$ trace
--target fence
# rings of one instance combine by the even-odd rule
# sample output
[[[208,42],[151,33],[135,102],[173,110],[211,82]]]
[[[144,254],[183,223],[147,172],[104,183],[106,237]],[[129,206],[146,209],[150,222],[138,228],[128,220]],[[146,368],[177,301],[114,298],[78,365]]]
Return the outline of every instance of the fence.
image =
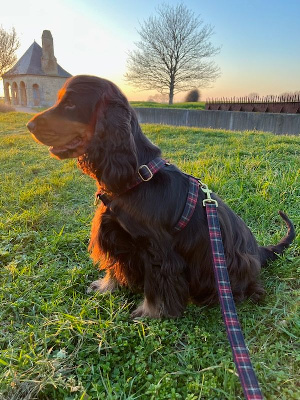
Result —
[[[269,96],[263,97],[255,96],[252,98],[247,97],[235,98],[208,99],[206,102],[205,110],[226,111],[236,111],[272,113],[283,113],[300,114],[300,94],[293,94],[295,95],[277,96]]]
[[[178,109],[150,108],[135,108],[138,118],[140,123],[145,123],[162,124],[180,126],[200,127],[207,128],[244,131],[248,130],[252,131],[255,130],[275,133],[276,134],[289,134],[300,135],[300,114],[285,114],[244,112],[196,110]]]

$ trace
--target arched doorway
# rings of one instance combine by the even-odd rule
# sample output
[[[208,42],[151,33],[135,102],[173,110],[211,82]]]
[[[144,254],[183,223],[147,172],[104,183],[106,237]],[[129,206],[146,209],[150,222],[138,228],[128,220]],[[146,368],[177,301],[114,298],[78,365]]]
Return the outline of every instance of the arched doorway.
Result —
[[[12,103],[15,105],[19,105],[19,99],[18,86],[16,82],[13,82],[12,87]]]
[[[9,83],[7,82],[4,87],[5,102],[8,104],[11,104],[11,87]]]
[[[27,97],[25,84],[22,80],[20,83],[20,89],[21,105],[23,106],[27,106]]]
[[[33,102],[34,106],[39,106],[40,104],[40,89],[38,84],[33,84]]]

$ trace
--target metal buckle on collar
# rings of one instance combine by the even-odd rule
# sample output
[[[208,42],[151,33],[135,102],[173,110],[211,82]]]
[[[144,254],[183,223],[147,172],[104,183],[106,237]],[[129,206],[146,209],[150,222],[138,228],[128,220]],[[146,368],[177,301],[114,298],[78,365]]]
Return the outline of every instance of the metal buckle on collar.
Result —
[[[94,206],[97,206],[100,202],[101,200],[98,194],[96,192],[94,202]]]
[[[112,199],[109,198],[105,193],[101,192],[97,192],[95,196],[95,198],[94,205],[96,206],[101,202],[106,206],[108,206]]]
[[[138,169],[138,174],[143,181],[146,182],[152,179],[153,175],[152,171],[150,169],[147,165],[141,165]],[[148,173],[150,173],[150,177],[149,177],[145,179],[142,175],[140,171],[142,167],[146,168]]]
[[[198,180],[200,185],[201,190],[206,194],[207,198],[203,200],[203,206],[205,207],[207,203],[210,204],[215,204],[216,207],[218,207],[218,202],[216,200],[212,199],[210,195],[212,192],[208,187],[207,185],[201,182],[201,180]]]

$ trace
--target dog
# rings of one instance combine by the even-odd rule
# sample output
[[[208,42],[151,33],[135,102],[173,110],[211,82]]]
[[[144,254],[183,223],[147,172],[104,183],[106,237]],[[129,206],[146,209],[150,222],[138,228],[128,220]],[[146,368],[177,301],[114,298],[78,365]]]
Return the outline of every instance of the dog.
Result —
[[[133,313],[131,317],[172,318],[181,316],[188,302],[199,304],[215,304],[218,300],[217,289],[215,284],[209,235],[205,210],[202,204],[205,194],[200,189],[190,221],[181,230],[173,231],[182,215],[188,196],[190,177],[175,166],[167,162],[155,173],[149,172],[149,163],[153,160],[161,160],[161,150],[143,134],[134,111],[118,87],[108,80],[88,75],[80,75],[69,78],[58,94],[58,100],[54,106],[34,116],[27,125],[35,140],[50,147],[50,154],[58,159],[77,158],[79,167],[97,182],[99,197],[107,199],[97,209],[93,219],[89,249],[93,261],[106,271],[105,277],[92,283],[90,289],[104,293],[113,291],[122,285],[144,294],[144,300]],[[261,267],[274,260],[290,245],[296,235],[293,224],[283,212],[279,212],[287,227],[287,233],[278,244],[265,247],[259,246],[248,227],[215,193],[211,197],[218,201],[218,212],[227,263],[234,299],[240,301],[249,298],[257,302],[263,298],[264,290],[259,280]]]

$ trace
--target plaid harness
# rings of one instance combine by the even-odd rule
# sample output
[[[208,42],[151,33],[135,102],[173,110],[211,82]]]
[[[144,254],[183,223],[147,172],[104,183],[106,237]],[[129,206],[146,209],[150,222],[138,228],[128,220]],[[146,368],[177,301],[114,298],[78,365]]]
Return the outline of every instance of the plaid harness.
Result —
[[[166,166],[170,165],[167,161],[159,157],[157,157],[149,162],[148,164],[141,165],[138,170],[138,174],[132,183],[126,191],[114,196],[108,196],[104,191],[100,191],[96,193],[96,197],[95,206],[100,199],[106,206],[110,207],[109,206],[110,202],[116,197],[127,192],[143,182],[150,181],[154,175],[162,168]],[[186,203],[182,214],[179,220],[173,229],[173,233],[178,232],[185,228],[192,216],[194,212],[197,202],[198,198],[199,186],[199,181],[195,178],[189,175],[189,186]]]
[[[149,162],[148,164],[141,165],[138,170],[138,174],[129,187],[126,191],[118,194],[119,195],[110,196],[103,191],[98,191],[96,194],[95,205],[97,205],[98,201],[102,201],[108,208],[113,199],[123,194],[132,189],[141,183],[146,182],[151,180],[154,175],[162,168],[166,166],[170,165],[167,161],[159,157],[157,157]],[[197,202],[198,198],[199,186],[199,181],[195,178],[189,175],[189,186],[186,203],[182,214],[179,220],[173,229],[173,233],[179,232],[187,225],[191,218],[195,209]]]
[[[163,167],[170,164],[165,160],[159,157],[157,157],[149,162],[148,164],[144,164],[139,167],[137,176],[136,177],[126,191],[113,196],[108,196],[104,191],[100,191],[96,192],[95,198],[95,205],[97,205],[98,201],[103,201],[104,205],[109,206],[110,202],[115,198],[123,194],[132,189],[141,183],[146,182],[151,180],[154,174],[155,174]]]
[[[250,358],[249,352],[246,346],[241,328],[236,311],[227,268],[217,210],[218,204],[216,200],[212,199],[210,195],[211,191],[208,187],[199,180],[189,175],[189,186],[186,203],[182,214],[179,220],[173,229],[173,233],[179,232],[186,227],[194,212],[198,200],[199,186],[205,194],[207,198],[203,200],[203,205],[206,209],[207,219],[214,266],[214,272],[223,319],[226,328],[227,336],[231,346],[233,357],[246,400],[263,400],[263,396],[260,389]],[[138,175],[127,191],[141,183],[151,180],[154,174],[156,173],[163,167],[170,164],[164,159],[157,157],[146,165],[142,165],[138,171]],[[96,192],[96,199],[101,200],[107,207],[114,197],[109,197],[103,192]]]
[[[177,223],[174,228],[174,233],[175,233],[182,230],[187,225],[191,218],[194,212],[198,199],[199,185],[199,181],[195,178],[191,176],[189,176],[189,188],[186,202],[185,207],[181,216],[181,217]]]

